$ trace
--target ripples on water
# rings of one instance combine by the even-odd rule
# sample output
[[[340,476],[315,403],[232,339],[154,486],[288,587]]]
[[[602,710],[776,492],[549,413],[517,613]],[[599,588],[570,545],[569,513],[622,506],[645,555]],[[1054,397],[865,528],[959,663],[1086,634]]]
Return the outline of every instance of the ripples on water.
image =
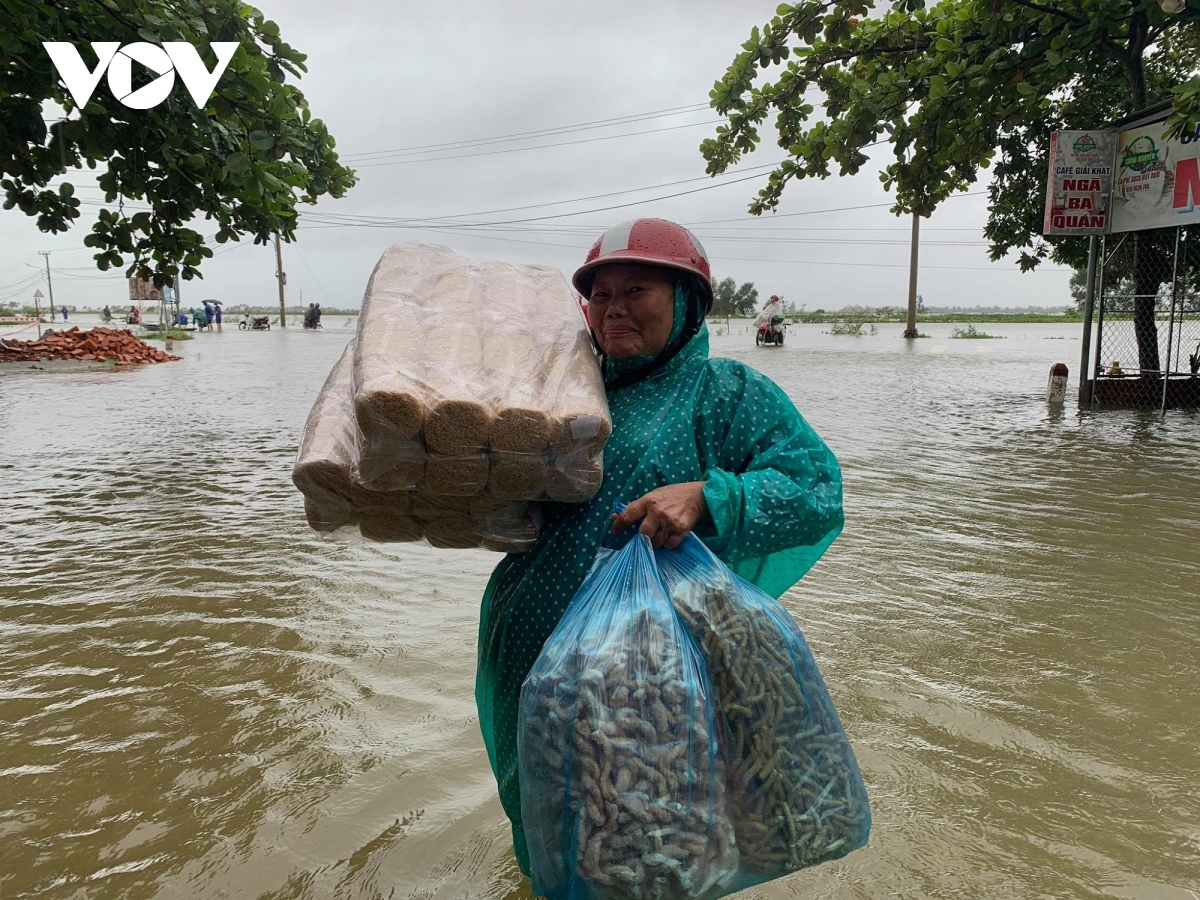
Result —
[[[204,334],[182,347],[183,362],[127,372],[0,374],[0,897],[525,898],[475,720],[473,677],[478,600],[497,555],[318,541],[306,530],[288,474],[306,409],[351,332]],[[1200,894],[1200,736],[1194,695],[1200,672],[1200,415],[1050,412],[1041,398],[1049,365],[1062,358],[1075,370],[1079,345],[1070,326],[988,326],[1006,341],[949,341],[936,337],[907,347],[890,327],[874,337],[829,338],[818,327],[792,328],[790,347],[754,349],[745,334],[714,339],[716,352],[744,359],[778,380],[838,454],[845,469],[848,528],[824,560],[786,599],[815,649],[865,770],[877,822],[869,849],[749,893],[747,897],[1111,897],[1195,900]]]

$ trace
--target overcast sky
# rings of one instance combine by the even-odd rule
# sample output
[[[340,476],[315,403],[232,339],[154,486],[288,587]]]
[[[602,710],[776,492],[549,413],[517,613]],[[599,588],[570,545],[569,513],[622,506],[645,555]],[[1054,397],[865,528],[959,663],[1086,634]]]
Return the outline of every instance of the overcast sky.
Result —
[[[685,223],[700,237],[712,259],[715,278],[730,276],[814,309],[854,305],[903,305],[907,298],[909,220],[892,216],[874,164],[855,177],[791,183],[776,216],[752,217],[745,211],[763,178],[713,187],[697,145],[714,132],[717,115],[701,105],[754,26],[773,16],[775,0],[581,3],[526,0],[400,3],[371,0],[260,0],[259,7],[280,25],[284,39],[308,55],[309,72],[300,83],[315,114],[327,121],[345,163],[358,168],[360,181],[344,200],[322,202],[306,222],[304,205],[297,243],[283,247],[289,303],[318,301],[327,306],[357,306],[372,266],[388,243],[419,240],[441,243],[474,258],[551,264],[570,274],[605,227],[635,216],[659,216]],[[928,305],[1065,306],[1069,271],[1047,266],[1023,276],[1011,260],[990,264],[981,231],[986,218],[986,195],[952,198],[923,226],[919,290]],[[18,302],[32,295],[40,250],[51,250],[56,301],[81,306],[119,305],[128,297],[123,276],[98,274],[82,244],[99,205],[85,205],[83,219],[66,235],[48,236],[19,211],[0,211],[0,302]],[[212,296],[228,303],[277,303],[273,252],[245,241],[205,262],[203,282],[183,283],[184,302]],[[517,140],[413,153],[413,149],[627,118],[626,122]],[[721,182],[739,179],[782,157],[782,151],[767,141]],[[327,216],[417,220],[416,227],[334,227]],[[432,229],[428,220],[448,217],[453,228]],[[99,201],[99,189],[84,188],[80,196]]]

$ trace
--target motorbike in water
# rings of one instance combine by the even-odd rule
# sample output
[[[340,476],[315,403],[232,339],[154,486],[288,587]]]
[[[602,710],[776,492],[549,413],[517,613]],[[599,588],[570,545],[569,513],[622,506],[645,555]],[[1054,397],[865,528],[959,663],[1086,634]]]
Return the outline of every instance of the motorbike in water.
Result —
[[[776,315],[766,322],[761,322],[758,326],[756,336],[756,346],[770,345],[783,346],[786,330],[785,317],[781,315]]]

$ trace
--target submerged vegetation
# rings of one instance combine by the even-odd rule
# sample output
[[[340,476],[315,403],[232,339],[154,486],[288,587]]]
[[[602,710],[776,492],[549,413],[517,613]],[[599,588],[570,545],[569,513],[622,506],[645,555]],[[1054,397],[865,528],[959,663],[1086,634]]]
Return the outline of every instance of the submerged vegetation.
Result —
[[[876,325],[860,315],[840,318],[833,321],[831,329],[827,333],[833,335],[844,335],[853,336],[874,335],[878,332]]]
[[[950,338],[955,339],[1003,339],[1003,336],[991,334],[983,331],[977,330],[973,324],[969,324],[966,329],[956,327],[951,331]]]

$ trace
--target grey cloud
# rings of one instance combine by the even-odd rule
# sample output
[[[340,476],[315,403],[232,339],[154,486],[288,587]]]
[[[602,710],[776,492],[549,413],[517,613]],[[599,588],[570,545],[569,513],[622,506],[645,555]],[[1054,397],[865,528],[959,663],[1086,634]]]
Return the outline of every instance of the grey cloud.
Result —
[[[753,25],[769,20],[775,3],[521,2],[400,3],[275,0],[258,5],[280,24],[285,40],[308,54],[309,74],[300,82],[316,114],[327,121],[350,165],[363,153],[496,136],[703,103]],[[704,182],[575,204],[482,217],[490,221],[582,213],[510,226],[503,232],[327,227],[303,219],[298,244],[283,248],[291,303],[313,299],[336,306],[357,305],[372,265],[387,243],[417,239],[445,243],[470,256],[552,264],[569,273],[605,226],[638,215],[658,215],[693,225],[712,256],[715,275],[754,281],[764,293],[776,292],[812,308],[904,303],[907,290],[908,224],[879,207],[833,214],[753,218],[744,211],[759,182],[750,181],[622,209],[583,211],[707,186]],[[319,214],[397,218],[436,217],[563,200],[704,176],[698,145],[714,128],[706,126],[521,152],[360,168],[361,182],[345,200],[319,203]],[[1068,272],[1048,271],[1022,276],[1011,261],[989,264],[980,231],[986,216],[986,196],[950,200],[925,226],[920,291],[930,305],[1066,305]],[[0,288],[30,274],[38,249],[55,249],[56,298],[71,304],[97,306],[124,300],[122,276],[97,277],[81,244],[91,219],[56,239],[38,233],[32,220],[12,210],[0,215]],[[263,247],[241,246],[221,252],[204,266],[204,282],[184,284],[184,298],[217,297],[228,303],[276,301],[273,252]],[[792,184],[780,214],[889,203],[872,166],[856,177]],[[531,141],[546,143],[716,120],[710,109],[684,115]],[[743,168],[781,159],[782,150],[765,141]],[[514,143],[442,153],[451,156],[523,146]]]

